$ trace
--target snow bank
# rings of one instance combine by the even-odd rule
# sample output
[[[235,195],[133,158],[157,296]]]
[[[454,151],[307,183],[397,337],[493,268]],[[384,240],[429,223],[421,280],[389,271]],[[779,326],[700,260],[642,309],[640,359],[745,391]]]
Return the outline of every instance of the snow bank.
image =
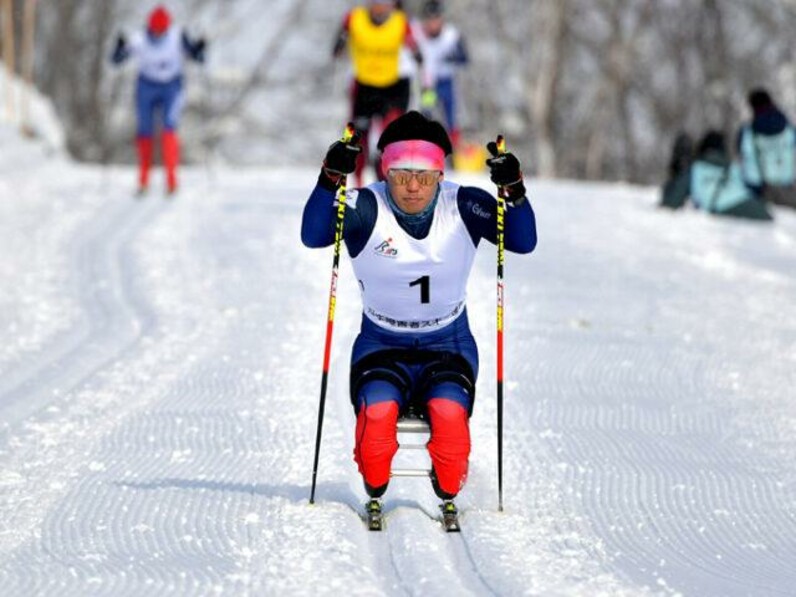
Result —
[[[45,150],[51,153],[62,153],[65,148],[65,134],[50,100],[41,94],[33,87],[14,76],[10,76],[5,68],[0,68],[0,164],[6,165],[6,154],[12,146],[15,152],[18,147],[12,130],[17,129],[29,137],[39,140]]]

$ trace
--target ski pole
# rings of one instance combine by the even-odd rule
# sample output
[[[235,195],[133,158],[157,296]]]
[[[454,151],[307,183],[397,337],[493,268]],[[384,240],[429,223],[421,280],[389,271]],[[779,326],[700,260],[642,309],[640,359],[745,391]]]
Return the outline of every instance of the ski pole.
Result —
[[[214,141],[216,126],[216,111],[214,106],[212,93],[214,88],[212,76],[208,62],[206,46],[203,50],[204,55],[201,61],[197,63],[200,74],[201,88],[201,102],[199,107],[202,115],[202,121],[200,135],[203,152],[203,158],[206,183],[208,192],[215,188],[215,174],[213,160],[215,149]],[[200,25],[197,29],[197,40],[204,40],[206,45],[208,39],[212,37],[212,32],[208,35]],[[221,23],[221,4],[219,2],[216,17],[216,23]]]
[[[337,282],[344,223],[347,177],[343,176],[337,195],[337,204],[334,245],[334,250],[330,289],[329,295],[327,324],[319,407],[311,490],[309,503],[314,504],[315,493],[321,441],[328,377],[336,302]],[[355,132],[353,123],[348,123],[341,140],[346,143],[352,140]]]
[[[215,188],[215,178],[212,164],[214,125],[215,124],[213,103],[212,102],[212,92],[213,86],[208,68],[205,63],[200,67],[202,87],[202,100],[201,111],[203,114],[203,128],[201,136],[204,153],[203,157],[206,182],[208,190]]]
[[[497,196],[497,236],[496,240],[497,248],[497,335],[496,339],[497,345],[496,353],[497,357],[496,371],[497,383],[497,428],[498,472],[498,511],[503,512],[503,469],[502,464],[503,446],[503,337],[505,308],[504,303],[504,259],[505,247],[504,230],[506,203],[499,190]],[[496,142],[498,155],[506,153],[506,143],[502,135],[498,135]]]

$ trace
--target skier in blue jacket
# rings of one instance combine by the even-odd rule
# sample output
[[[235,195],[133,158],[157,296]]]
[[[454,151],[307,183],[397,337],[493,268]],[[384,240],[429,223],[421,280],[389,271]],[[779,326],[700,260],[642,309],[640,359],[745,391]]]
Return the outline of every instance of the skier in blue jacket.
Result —
[[[166,171],[167,193],[172,194],[177,191],[177,169],[179,162],[179,141],[177,130],[183,102],[183,68],[184,56],[199,63],[204,61],[206,43],[204,39],[193,40],[180,27],[173,25],[171,15],[165,7],[159,5],[148,16],[146,32],[137,32],[128,43],[124,35],[119,35],[111,58],[113,64],[120,65],[132,56],[138,60],[139,74],[136,87],[135,99],[137,120],[136,145],[139,163],[138,184],[138,194],[143,195],[148,190],[150,169],[152,161],[156,116],[160,116],[162,128],[162,157]]]
[[[445,158],[453,149],[444,127],[413,110],[390,123],[377,142],[387,179],[348,193],[344,219],[343,237],[360,285],[363,308],[362,327],[353,347],[350,383],[351,398],[357,418],[354,455],[372,504],[386,492],[393,458],[398,448],[396,427],[399,417],[411,410],[428,421],[432,434],[427,447],[432,461],[432,485],[437,495],[450,504],[466,481],[470,448],[469,419],[472,412],[478,365],[477,347],[468,325],[464,291],[480,240],[496,243],[496,198],[480,188],[462,186],[444,179]],[[335,195],[343,177],[353,171],[362,146],[356,141],[331,144],[317,182],[304,208],[301,235],[304,245],[314,248],[330,246],[334,241]],[[498,154],[494,143],[488,144],[493,157],[488,160],[492,178],[509,205],[505,217],[505,249],[511,252],[530,253],[536,245],[535,216],[527,196],[518,159],[512,154]]]

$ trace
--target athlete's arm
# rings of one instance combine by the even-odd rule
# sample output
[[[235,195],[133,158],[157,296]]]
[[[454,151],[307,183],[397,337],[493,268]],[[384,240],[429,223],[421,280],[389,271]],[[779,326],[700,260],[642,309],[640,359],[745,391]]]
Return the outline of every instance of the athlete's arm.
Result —
[[[304,245],[311,248],[319,248],[333,245],[335,235],[335,223],[337,215],[336,192],[319,184],[314,189],[305,205],[302,219],[301,238]],[[356,257],[364,247],[375,226],[377,210],[375,197],[371,191],[361,188],[357,193],[355,201],[348,200],[345,212],[343,226],[343,236],[351,258]]]
[[[406,25],[404,37],[404,45],[410,49],[415,60],[419,67],[423,65],[423,55],[421,51],[420,46],[413,32],[411,21],[407,18],[406,21]]]
[[[139,56],[145,43],[145,35],[141,32],[134,32],[129,40],[121,33],[117,38],[116,46],[111,57],[112,62],[117,65],[123,63],[129,58]]]
[[[191,59],[202,64],[205,60],[205,50],[207,44],[205,38],[199,37],[193,40],[185,31],[181,31],[181,43],[184,53]]]
[[[111,55],[111,62],[115,65],[121,64],[129,58],[130,54],[130,49],[124,34],[118,34],[114,48],[114,49]]]
[[[457,33],[457,39],[452,49],[445,55],[445,61],[452,64],[463,65],[469,63],[469,56],[464,39],[461,35]]]
[[[348,40],[351,14],[349,11],[345,16],[336,36],[332,51],[332,57],[335,58],[339,57],[345,48]]]
[[[460,187],[458,191],[457,200],[460,213],[473,242],[477,246],[480,240],[484,239],[493,244],[497,243],[497,201],[494,197],[482,189],[475,187]],[[517,253],[529,253],[534,250],[537,242],[535,215],[530,203],[526,198],[518,207],[507,206],[505,213],[504,228],[504,241],[506,250]]]

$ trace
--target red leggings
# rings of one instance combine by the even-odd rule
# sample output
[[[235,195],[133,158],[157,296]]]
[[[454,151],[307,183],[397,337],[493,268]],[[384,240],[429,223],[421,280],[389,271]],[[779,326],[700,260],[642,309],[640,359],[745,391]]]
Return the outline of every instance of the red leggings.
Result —
[[[463,406],[448,398],[431,398],[427,404],[428,418],[431,430],[431,438],[427,445],[439,489],[447,495],[440,497],[453,497],[459,492],[466,480],[471,443],[470,438],[468,412]],[[385,488],[389,481],[392,460],[398,448],[396,427],[399,413],[398,402],[389,400],[361,406],[357,418],[354,457],[366,484],[373,489]]]

